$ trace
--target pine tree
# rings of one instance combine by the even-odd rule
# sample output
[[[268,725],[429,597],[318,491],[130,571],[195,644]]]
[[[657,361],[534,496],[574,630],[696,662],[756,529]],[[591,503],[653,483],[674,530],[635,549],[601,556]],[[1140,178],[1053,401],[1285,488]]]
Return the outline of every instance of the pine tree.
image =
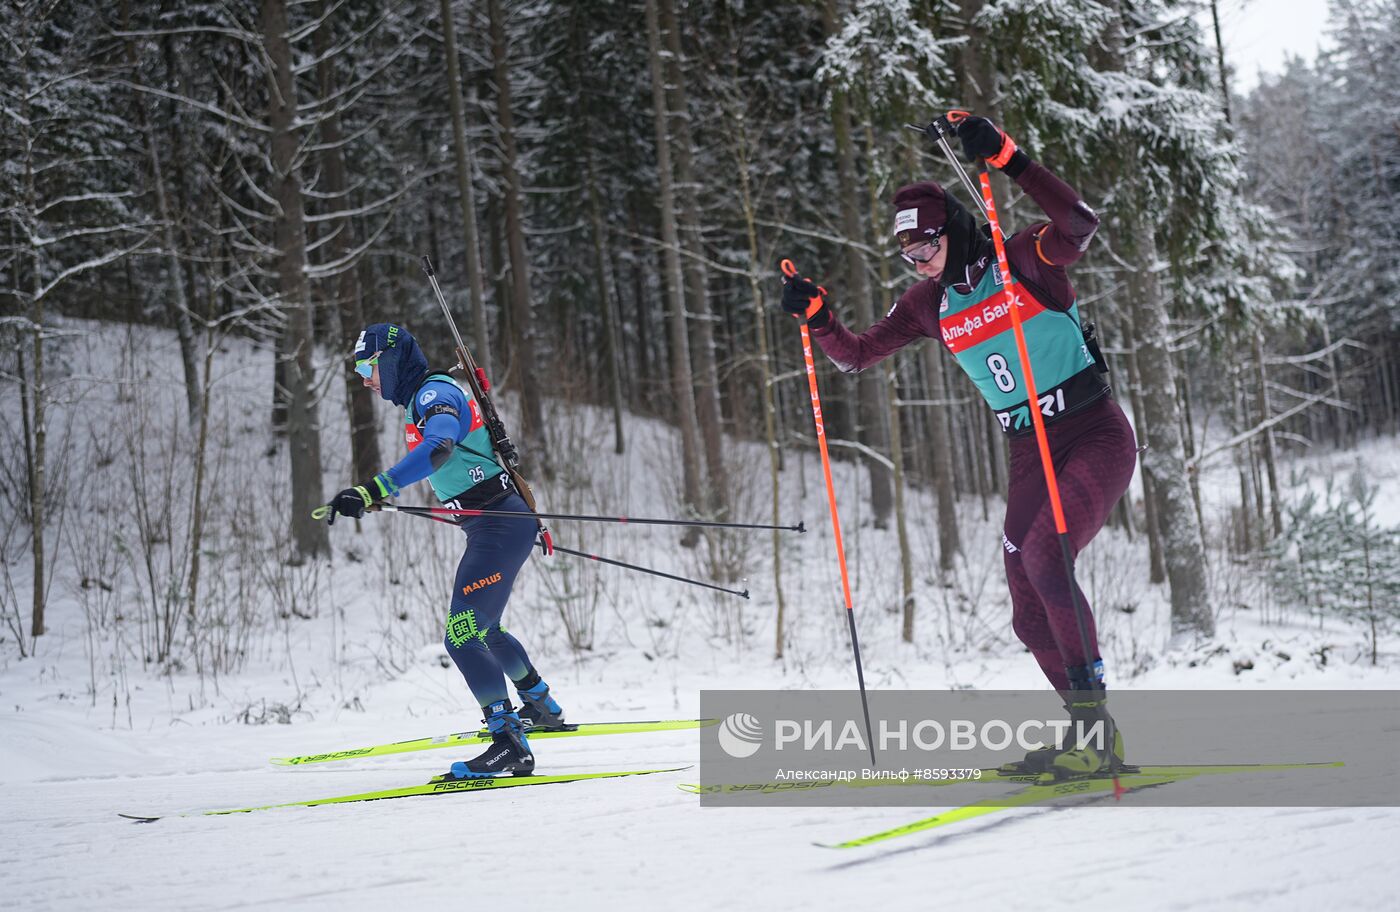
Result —
[[[1368,481],[1364,468],[1358,465],[1340,488],[1329,477],[1321,496],[1311,489],[1289,508],[1287,530],[1269,549],[1272,582],[1280,593],[1316,615],[1341,617],[1364,626],[1370,645],[1371,665],[1378,664],[1379,636],[1400,625],[1400,526],[1388,527],[1381,524],[1374,508],[1379,488]]]

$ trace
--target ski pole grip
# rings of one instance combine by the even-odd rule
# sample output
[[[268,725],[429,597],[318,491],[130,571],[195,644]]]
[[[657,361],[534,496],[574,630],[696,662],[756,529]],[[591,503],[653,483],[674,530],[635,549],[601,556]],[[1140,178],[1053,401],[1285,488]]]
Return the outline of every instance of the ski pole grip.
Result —
[[[955,136],[957,125],[970,116],[969,112],[955,109],[935,118],[926,131],[930,137],[936,140]]]
[[[428,255],[423,255],[421,258],[421,266],[428,277],[435,277],[435,273],[434,268]]]
[[[794,317],[809,319],[825,304],[822,296],[826,294],[826,290],[818,285],[818,294],[809,299],[809,305],[805,315],[793,314]],[[796,278],[799,272],[792,260],[785,258],[780,263],[780,267],[785,276],[789,278]],[[806,281],[811,282],[810,278]]]

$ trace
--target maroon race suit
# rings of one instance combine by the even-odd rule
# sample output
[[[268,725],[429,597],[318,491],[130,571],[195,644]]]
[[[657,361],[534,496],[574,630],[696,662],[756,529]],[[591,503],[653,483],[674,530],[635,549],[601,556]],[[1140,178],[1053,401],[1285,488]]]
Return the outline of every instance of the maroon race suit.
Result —
[[[1092,610],[1079,590],[1090,651],[1086,656],[1075,614],[1035,435],[1010,435],[1009,487],[1002,546],[1013,607],[1013,629],[1057,690],[1069,690],[1065,667],[1087,665],[1100,658]],[[1136,462],[1135,438],[1127,417],[1107,393],[1078,409],[1046,419],[1046,428],[1074,557],[1095,536],[1131,480]],[[1015,181],[1050,218],[1017,233],[1006,242],[1007,254],[1015,277],[1045,308],[1066,311],[1076,300],[1065,266],[1079,260],[1098,226],[1098,217],[1069,185],[1038,163],[1031,162]],[[857,372],[924,337],[941,338],[939,316],[946,294],[943,281],[926,278],[907,289],[887,315],[860,334],[853,333],[835,317],[811,334],[828,357],[844,372]],[[997,269],[992,241],[979,231],[958,275],[942,277],[963,294],[976,287],[986,269]]]

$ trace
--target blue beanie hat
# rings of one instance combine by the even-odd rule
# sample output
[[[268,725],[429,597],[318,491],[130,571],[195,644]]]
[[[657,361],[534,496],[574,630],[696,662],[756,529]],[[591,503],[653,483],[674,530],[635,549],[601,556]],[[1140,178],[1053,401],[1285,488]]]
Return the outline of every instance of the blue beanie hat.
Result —
[[[380,351],[378,362],[381,384],[380,393],[383,398],[401,407],[406,407],[429,372],[428,363],[415,339],[403,326],[387,323],[377,323],[366,327],[357,340],[354,356],[357,360],[369,357]]]

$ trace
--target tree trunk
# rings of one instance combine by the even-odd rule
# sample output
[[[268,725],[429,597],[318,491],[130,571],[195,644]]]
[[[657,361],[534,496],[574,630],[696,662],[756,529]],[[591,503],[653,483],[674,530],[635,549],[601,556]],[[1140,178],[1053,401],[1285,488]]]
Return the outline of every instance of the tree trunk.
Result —
[[[478,232],[473,181],[473,153],[466,135],[464,106],[455,28],[452,12],[452,0],[441,0],[442,25],[448,73],[448,98],[453,130],[455,165],[463,232],[463,240],[472,315],[475,360],[489,375],[493,373]]]
[[[42,247],[26,244],[19,249],[29,251],[32,288],[28,330],[33,333],[33,363],[31,371],[25,372],[22,342],[17,354],[20,379],[22,413],[31,527],[31,553],[33,570],[31,616],[31,636],[37,638],[45,633],[45,608],[46,604],[44,534],[46,519],[44,501],[46,482],[45,459],[46,430],[43,343],[44,302],[43,298]],[[23,42],[19,112],[17,124],[20,135],[20,145],[25,151],[23,163],[23,200],[21,206],[21,228],[32,236],[38,235],[38,204],[34,165],[34,137],[31,131],[32,117],[30,67],[36,36],[26,33],[16,43]],[[21,656],[25,653],[22,632],[17,631]]]
[[[175,99],[167,99],[164,116],[157,114],[156,121],[164,119],[171,154],[169,162],[171,175],[170,183],[173,188],[173,211],[180,216],[175,226],[181,250],[198,253],[199,247],[189,228],[189,215],[194,208],[189,202],[192,194],[185,162],[188,158],[180,109]],[[190,257],[181,264],[186,290],[186,300],[191,305],[190,316],[197,321],[206,316],[211,321],[216,312],[212,294],[202,314],[198,306],[201,299],[194,258]],[[186,78],[187,62],[177,58],[173,37],[169,34],[161,36],[160,43],[167,85],[176,85]],[[162,13],[169,10],[171,3],[167,0],[162,5]],[[208,247],[208,238],[200,238],[201,242]],[[209,343],[206,335],[203,344]]]
[[[311,304],[307,287],[304,212],[296,160],[301,138],[297,122],[297,104],[286,8],[283,0],[262,0],[261,11],[264,44],[269,66],[269,123],[271,127],[271,161],[274,172],[273,196],[279,205],[275,225],[279,301],[286,316],[287,359],[284,363],[291,490],[291,531],[298,561],[330,552],[327,526],[311,518],[312,510],[323,503],[319,427],[313,377]]]
[[[589,140],[597,117],[596,106],[584,83],[584,76],[588,71],[584,39],[580,29],[574,28],[571,33],[570,52],[575,65],[572,71],[573,93],[578,102],[578,127],[584,139],[581,144],[583,179],[587,194],[598,302],[603,318],[603,359],[608,381],[614,428],[614,453],[620,455],[625,452],[624,414],[623,357],[620,332],[618,283],[610,253],[609,233],[598,191],[598,178],[593,145]]]
[[[953,406],[945,404],[952,398],[947,386],[942,363],[943,346],[936,341],[924,346],[929,397],[935,404],[929,407],[930,438],[928,445],[931,451],[933,481],[937,502],[940,570],[945,573],[952,569],[955,557],[961,550],[958,521],[953,456],[954,448],[950,430],[949,414]]]
[[[995,475],[997,467],[992,452],[987,445],[987,419],[985,413],[989,410],[979,404],[963,407],[963,419],[960,423],[963,428],[967,445],[964,450],[971,461],[970,474],[974,477],[981,503],[983,521],[989,521],[989,510],[988,497],[998,492]],[[970,385],[964,375],[958,385],[965,388]]]
[[[1283,531],[1278,484],[1275,441],[1272,427],[1266,427],[1261,434],[1261,447],[1266,470],[1270,498],[1270,514],[1273,536],[1281,535]],[[1262,331],[1256,329],[1253,334],[1253,355],[1259,405],[1259,424],[1267,423],[1272,418],[1272,412],[1264,366],[1264,357],[1262,339]]]
[[[661,47],[656,0],[646,0],[645,8],[660,194],[662,236],[664,251],[672,363],[671,378],[681,435],[684,503],[688,511],[702,510],[702,486],[699,468],[700,444],[690,359],[684,297],[684,281],[679,255],[675,197],[672,180],[664,80],[661,61]],[[684,536],[683,543],[692,548],[698,540],[698,534],[691,528]]]
[[[510,279],[503,247],[503,231],[499,201],[488,196],[483,207],[485,230],[482,240],[484,261],[483,282],[492,281],[492,297],[497,303],[495,318],[495,348],[493,360],[497,365],[493,385],[508,385],[517,365],[515,349],[515,332],[513,326],[513,310],[510,304]]]
[[[890,361],[884,375],[888,384],[884,398],[893,466],[892,477],[896,531],[901,571],[901,590],[902,640],[913,643],[916,604],[914,592],[914,576],[906,508],[906,472],[902,421],[899,411],[898,368]],[[880,195],[876,174],[871,169],[867,181],[867,198],[872,225],[880,222],[885,204]],[[889,258],[880,258],[878,268],[881,305],[891,283]],[[867,119],[864,132],[867,158],[873,161],[878,154],[873,129]]]
[[[284,323],[277,328],[277,334],[274,341],[274,362],[272,391],[271,429],[276,438],[286,437],[288,420],[290,392],[287,363],[291,356],[292,347],[290,341],[291,327],[285,323],[286,316],[284,312]]]
[[[497,116],[501,137],[505,230],[512,280],[511,290],[514,333],[516,337],[515,358],[521,393],[522,416],[520,437],[522,442],[521,450],[533,460],[541,475],[547,478],[552,475],[552,466],[544,444],[542,403],[538,384],[528,258],[526,253],[522,206],[522,193],[511,94],[503,9],[500,0],[488,0],[492,57],[497,95]]]
[[[644,272],[640,264],[646,260],[647,250],[635,243],[631,245],[631,264],[629,269],[636,316],[636,336],[637,376],[642,382],[641,404],[651,413],[654,407],[654,391],[660,378],[654,377],[651,359],[651,302],[646,291]],[[632,238],[640,237],[640,224],[633,195],[629,193],[627,207],[627,229]]]
[[[1153,266],[1158,260],[1156,242],[1151,224],[1138,219],[1132,226],[1136,269],[1130,273],[1128,302],[1137,336],[1135,347],[1139,363],[1146,440],[1149,446],[1142,460],[1143,472],[1151,481],[1161,528],[1164,557],[1171,593],[1173,635],[1189,633],[1209,637],[1215,632],[1206,578],[1203,536],[1192,502],[1180,430],[1179,407],[1176,398],[1175,370],[1167,343],[1169,337],[1165,298]]]
[[[334,298],[340,342],[334,364],[340,365],[353,351],[358,334],[365,326],[361,304],[362,293],[356,263],[344,262],[354,248],[353,222],[347,217],[327,224],[334,236],[328,245],[331,261],[341,263],[339,273],[334,280]],[[356,373],[341,369],[344,380],[353,466],[351,476],[357,482],[370,478],[383,467],[373,400]],[[329,210],[341,211],[349,208],[343,132],[339,114],[332,110],[325,115],[320,124],[323,149],[320,155]],[[333,98],[337,89],[334,60],[330,55],[332,38],[330,25],[324,21],[316,33],[315,46],[318,57],[318,80],[322,98]],[[321,0],[320,16],[328,15],[327,0]]]
[[[873,297],[864,257],[856,245],[864,242],[865,234],[861,218],[860,193],[848,100],[844,92],[834,91],[832,101],[831,116],[837,155],[838,193],[848,291],[853,319],[862,329],[874,322]],[[880,363],[858,375],[859,404],[853,414],[857,438],[878,452],[887,452],[889,445],[889,414],[887,366]],[[871,502],[875,525],[883,529],[887,524],[893,507],[892,472],[875,460],[867,460],[871,487]],[[838,26],[834,0],[827,0],[823,8],[823,19],[828,34],[835,34]]]
[[[779,440],[778,412],[773,374],[773,355],[769,340],[768,309],[764,305],[761,277],[765,274],[757,227],[758,207],[750,179],[750,142],[746,109],[724,107],[724,121],[738,179],[739,203],[744,216],[748,254],[748,285],[752,306],[753,328],[757,352],[757,379],[764,422],[764,438],[767,446],[771,501],[771,524],[781,525],[780,473],[782,469],[782,456]],[[783,533],[776,529],[771,532],[774,592],[775,600],[774,659],[782,659],[785,652],[786,607],[782,584]],[[735,27],[729,7],[724,5],[723,10],[728,49],[728,76],[736,80],[740,70],[737,51]]]
[[[1167,581],[1166,569],[1161,540],[1161,527],[1158,521],[1155,489],[1145,469],[1141,477],[1144,495],[1145,525],[1148,539],[1149,561],[1149,582],[1159,584]],[[1131,355],[1127,360],[1129,372],[1129,395],[1132,406],[1135,435],[1140,446],[1150,446],[1146,426],[1146,412],[1143,401],[1142,367],[1139,356],[1139,350],[1135,347]],[[1127,322],[1134,340],[1142,337],[1134,319],[1134,314],[1129,312]]]
[[[692,380],[699,428],[704,449],[707,472],[705,491],[707,508],[719,519],[727,515],[728,482],[725,467],[718,375],[712,312],[708,290],[707,270],[700,258],[704,251],[697,190],[700,184],[695,172],[692,135],[684,58],[673,0],[658,0],[658,11],[669,58],[665,76],[670,127],[667,132],[674,154],[678,232],[691,256],[684,258],[682,267],[686,283],[685,308],[694,321],[694,332],[691,336],[694,376]]]
[[[211,376],[214,349],[213,340],[209,339],[204,354],[204,379],[200,395],[200,418],[195,451],[195,473],[192,499],[188,579],[186,592],[187,615],[192,625],[197,623],[199,590],[203,536],[207,519],[204,504],[204,495],[206,487],[209,421],[208,408],[211,397]]]
[[[763,268],[757,238],[757,210],[749,181],[748,143],[745,125],[741,119],[734,125],[737,174],[739,180],[740,200],[745,220],[749,259],[748,279],[753,311],[758,363],[758,377],[764,421],[765,442],[767,446],[771,496],[771,524],[782,525],[779,475],[781,468],[780,448],[777,436],[776,411],[770,360],[767,320],[759,278]],[[785,647],[785,601],[781,584],[782,561],[781,531],[774,530],[771,534],[774,591],[776,603],[774,646],[774,659],[782,659]]]
[[[1248,465],[1250,444],[1246,443],[1233,449],[1232,460],[1238,473],[1240,492],[1239,506],[1241,553],[1252,553],[1256,546],[1254,532],[1256,511],[1252,488],[1249,483]],[[1244,397],[1241,389],[1242,383],[1237,370],[1229,372],[1232,413],[1236,430],[1243,433],[1250,426],[1248,413],[1244,406]]]
[[[854,195],[857,191],[854,155],[849,133],[850,123],[844,97],[832,106],[838,152],[838,180],[843,232],[847,241],[844,251],[854,319],[862,328],[874,323],[873,297],[862,252],[853,245],[864,240],[857,200]],[[889,448],[888,364],[880,363],[857,376],[858,406],[851,409],[855,433],[858,439],[877,451],[886,452]],[[875,525],[881,529],[887,525],[893,504],[891,471],[875,460],[867,460],[871,485],[870,498]]]
[[[44,507],[46,480],[45,459],[46,422],[43,383],[43,306],[37,294],[30,313],[33,334],[33,371],[25,375],[22,347],[17,361],[23,378],[21,386],[22,408],[22,430],[30,444],[25,448],[31,527],[31,551],[33,575],[31,609],[31,637],[37,638],[46,632],[45,620],[46,590],[44,583],[45,562],[44,529],[47,519]],[[24,655],[24,646],[21,640],[20,651]],[[38,274],[36,269],[36,292],[38,284]]]
[[[1001,123],[998,102],[1000,93],[996,81],[997,75],[991,56],[985,52],[987,36],[972,26],[976,16],[988,5],[988,0],[958,0],[960,20],[967,24],[968,40],[963,43],[959,54],[963,100],[972,112]],[[1015,201],[1022,195],[1020,189],[999,169],[991,168],[989,174],[995,199]],[[1014,207],[1009,203],[999,209],[999,222],[1005,237],[1010,238],[1015,232],[1013,221],[1015,217]],[[975,199],[962,200],[968,211],[976,213],[978,209]],[[961,189],[953,180],[946,186],[957,196]]]
[[[1184,444],[1184,454],[1187,466],[1193,504],[1197,517],[1197,521],[1201,528],[1205,530],[1205,516],[1202,504],[1199,472],[1196,462],[1197,451],[1194,434],[1194,425],[1191,407],[1191,392],[1190,377],[1178,369],[1178,400],[1181,404],[1182,433]]]
[[[911,547],[909,538],[905,497],[905,464],[901,421],[897,406],[898,398],[897,371],[890,369],[887,373],[890,386],[887,392],[888,414],[893,471],[894,510],[901,571],[901,588],[902,640],[911,644],[914,640],[914,623],[916,607]]]
[[[625,452],[623,391],[615,284],[607,253],[608,237],[597,190],[596,173],[593,162],[593,155],[591,145],[585,152],[584,177],[588,195],[589,215],[591,224],[598,298],[603,317],[603,341],[604,359],[608,376],[614,427],[614,452],[620,455]]]
[[[161,239],[166,259],[169,294],[161,297],[167,317],[176,331],[182,364],[187,405],[187,420],[192,429],[197,429],[201,422],[201,403],[198,361],[200,356],[198,343],[191,324],[189,304],[175,231],[175,217],[169,202],[161,160],[144,92],[132,92],[138,130],[145,142],[152,180],[152,187],[161,224]],[[134,39],[126,38],[125,54],[133,81],[140,78]],[[121,15],[124,31],[130,31],[130,15],[129,0],[122,0]]]
[[[1005,437],[989,408],[983,407],[981,402],[973,402],[983,433],[984,457],[989,468],[992,481],[991,493],[995,494],[1004,498],[1009,488],[1009,451]]]
[[[1216,0],[1210,0],[1210,6],[1216,50],[1216,60],[1220,85],[1222,109],[1227,123],[1232,120],[1227,77],[1227,71],[1224,52],[1217,4]]]
[[[1341,398],[1340,374],[1335,352],[1329,352],[1327,359],[1327,381],[1329,385],[1328,395],[1333,398]],[[1349,446],[1348,434],[1349,428],[1348,411],[1333,408],[1330,413],[1333,417],[1333,425],[1336,429],[1335,435],[1340,446]],[[1332,342],[1329,322],[1330,318],[1330,311],[1325,311],[1319,321],[1323,336],[1323,349],[1330,349]]]

